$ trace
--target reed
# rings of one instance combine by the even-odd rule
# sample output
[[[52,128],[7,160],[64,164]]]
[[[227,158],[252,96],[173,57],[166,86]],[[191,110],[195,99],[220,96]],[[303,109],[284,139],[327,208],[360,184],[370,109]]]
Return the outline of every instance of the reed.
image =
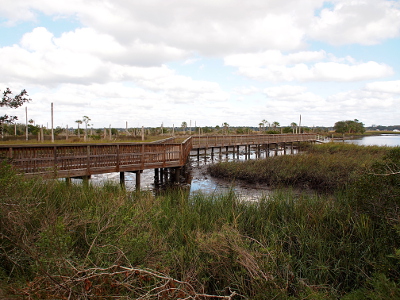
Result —
[[[298,155],[272,157],[262,160],[252,160],[237,162],[223,162],[209,166],[209,170],[212,176],[243,180],[250,182],[264,183],[268,185],[277,187],[282,186],[287,186],[303,188],[310,188],[321,191],[329,192],[345,186],[350,183],[355,181],[362,174],[371,167],[374,162],[382,158],[390,148],[373,146],[360,146],[348,144],[339,144],[331,143],[331,144],[308,146],[305,152]]]

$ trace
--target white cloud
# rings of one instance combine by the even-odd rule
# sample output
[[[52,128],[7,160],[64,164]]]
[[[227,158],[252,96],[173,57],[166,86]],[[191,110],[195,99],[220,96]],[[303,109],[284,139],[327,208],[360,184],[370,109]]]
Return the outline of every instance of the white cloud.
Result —
[[[315,79],[323,80],[328,81],[354,81],[367,80],[369,79],[386,77],[394,74],[393,69],[385,64],[380,64],[372,61],[365,63],[360,63],[353,65],[349,65],[332,62],[322,63],[316,63],[312,69],[313,74]]]
[[[398,115],[396,112],[400,111],[400,97],[397,89],[398,81],[395,81],[390,84],[383,82],[379,82],[368,84],[363,88],[337,93],[326,97],[322,97],[302,86],[293,86],[287,85],[270,87],[263,90],[267,97],[259,108],[260,114],[264,116],[269,120],[277,120],[283,125],[289,124],[293,121],[298,122],[298,115],[302,115],[304,124],[322,126],[332,126],[336,121],[353,119],[358,118],[367,125],[375,123],[382,124],[382,120],[387,124],[398,124]],[[310,124],[311,119],[316,123]]]
[[[21,15],[29,15],[30,20],[34,20],[37,12],[42,12],[49,15],[73,16],[77,18],[83,26],[92,28],[96,31],[114,37],[120,44],[129,45],[139,41],[145,45],[163,46],[185,52],[195,51],[201,54],[212,55],[226,53],[250,51],[273,48],[287,50],[297,49],[303,47],[305,34],[304,26],[299,26],[304,20],[305,15],[312,16],[314,9],[319,6],[322,0],[309,1],[300,5],[297,1],[291,0],[282,5],[281,1],[242,1],[236,0],[227,2],[219,1],[217,5],[209,1],[191,2],[180,0],[174,2],[157,0],[145,2],[117,0],[110,2],[95,2],[80,0],[65,2],[46,0],[29,1],[25,0],[16,0],[0,8],[0,14],[16,22]],[[290,11],[299,9],[302,13],[294,14]],[[19,14],[11,13],[19,10]]]
[[[226,65],[238,67],[238,73],[249,78],[265,81],[279,82],[282,81],[298,81],[302,82],[313,81],[324,81],[347,82],[365,80],[390,76],[394,73],[393,69],[389,66],[372,61],[364,63],[362,62],[356,62],[352,57],[338,58],[331,54],[327,54],[323,51],[306,51],[285,55],[279,51],[274,50],[261,53],[257,53],[239,54],[227,56],[224,60]]]
[[[376,44],[386,39],[400,37],[400,8],[399,3],[395,1],[373,0],[353,1],[340,0],[336,1],[333,9],[323,9],[319,16],[315,17],[310,26],[309,34],[312,38],[330,43],[336,45],[350,44],[357,43],[367,45]]]
[[[184,65],[190,65],[195,63],[196,62],[202,60],[199,58],[190,58],[192,59],[188,59],[183,62]]]
[[[266,96],[277,98],[285,98],[294,96],[299,94],[303,94],[307,89],[306,87],[302,86],[290,86],[286,85],[284,86],[280,86],[272,87],[264,89],[264,93],[268,95]]]
[[[326,56],[325,51],[302,51],[288,54],[287,56],[280,51],[276,50],[269,50],[264,52],[252,53],[236,54],[225,56],[224,59],[225,64],[231,66],[251,68],[254,67],[262,67],[272,65],[294,65],[296,64],[310,62],[323,60]]]
[[[398,81],[375,82],[369,83],[367,84],[365,89],[369,91],[385,93],[396,94],[400,94],[400,80],[396,80]]]
[[[35,28],[32,32],[24,34],[22,38],[20,43],[22,47],[28,50],[33,51],[50,51],[55,49],[54,40],[53,42],[54,37],[52,33],[49,32],[46,28],[42,27],[37,27],[39,28]]]
[[[85,27],[92,28],[95,32],[109,36],[125,47],[138,44],[147,48],[155,47],[152,52],[156,50],[172,51],[165,59],[167,60],[176,55],[195,53],[202,55],[226,55],[234,53],[255,52],[265,51],[269,49],[278,49],[282,51],[298,51],[302,49],[309,38],[328,42],[334,44],[375,44],[383,40],[400,36],[400,10],[397,1],[373,0],[354,1],[334,0],[334,9],[324,8],[316,17],[315,12],[323,7],[325,1],[321,0],[300,1],[296,0],[280,1],[276,0],[268,1],[255,0],[249,1],[199,1],[195,2],[186,0],[168,1],[159,0],[147,1],[132,1],[118,0],[101,2],[80,0],[63,1],[43,0],[14,0],[0,7],[0,16],[6,18],[8,26],[20,21],[37,20],[37,14],[42,13],[55,17],[74,17]]]
[[[234,88],[234,92],[241,95],[250,95],[256,93],[257,93],[261,90],[259,88],[252,86],[248,87],[240,87]]]

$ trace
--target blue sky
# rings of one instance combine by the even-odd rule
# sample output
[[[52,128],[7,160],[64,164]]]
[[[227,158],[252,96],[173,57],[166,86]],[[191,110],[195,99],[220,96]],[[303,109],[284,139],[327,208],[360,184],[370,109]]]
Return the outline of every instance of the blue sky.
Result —
[[[75,121],[89,116],[94,127],[125,127],[152,126],[179,126],[184,122],[205,126],[215,126],[226,122],[232,126],[257,126],[263,120],[276,121],[285,126],[302,118],[303,126],[333,126],[336,121],[358,119],[366,125],[400,125],[400,5],[399,1],[374,0],[336,1],[311,0],[306,2],[294,0],[280,1],[240,0],[200,1],[177,0],[172,2],[159,0],[129,2],[120,0],[93,2],[78,0],[63,2],[47,0],[7,0],[0,8],[0,91],[9,88],[16,93],[23,89],[27,90],[32,100],[28,105],[28,118],[45,126],[50,123],[50,106],[54,102],[55,126],[76,126]],[[24,107],[14,110],[2,108],[2,112],[19,116],[20,121],[24,121]]]

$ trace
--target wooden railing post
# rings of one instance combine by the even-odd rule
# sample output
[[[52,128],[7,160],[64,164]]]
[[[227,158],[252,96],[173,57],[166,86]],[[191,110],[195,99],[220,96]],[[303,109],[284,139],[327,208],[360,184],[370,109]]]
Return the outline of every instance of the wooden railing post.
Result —
[[[53,151],[54,156],[53,167],[55,174],[56,174],[58,168],[57,167],[57,148],[58,147],[54,146]]]
[[[117,154],[116,161],[116,165],[117,163],[116,169],[118,173],[120,170],[120,154],[119,152],[120,148],[118,144],[116,146],[116,156]]]
[[[90,159],[91,161],[90,156],[90,152],[91,148],[90,150],[90,145],[87,145],[87,175],[90,175]]]
[[[164,147],[163,152],[163,158],[162,156],[163,163],[163,167],[167,166],[166,165],[166,150],[167,146],[165,145],[163,145],[163,149]]]
[[[144,143],[142,146],[141,157],[141,168],[144,169],[144,163],[145,165],[144,159],[145,147]]]
[[[181,143],[180,146],[180,155],[179,162],[180,160],[180,165],[183,165],[184,163],[184,157],[185,153],[183,153],[183,143]]]

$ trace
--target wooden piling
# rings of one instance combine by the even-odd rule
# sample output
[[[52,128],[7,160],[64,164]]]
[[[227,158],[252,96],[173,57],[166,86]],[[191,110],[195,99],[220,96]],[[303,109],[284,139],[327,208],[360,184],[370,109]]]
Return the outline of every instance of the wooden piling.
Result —
[[[175,169],[174,167],[175,172],[174,177],[174,181],[175,183],[179,183],[180,181],[180,177],[181,169],[180,167],[176,167]]]
[[[140,191],[141,177],[141,171],[135,171],[136,183],[136,187],[135,185],[136,191]]]
[[[160,183],[163,184],[164,182],[164,168],[160,168]]]
[[[159,170],[160,169],[156,168],[154,170],[155,175],[154,173],[154,181],[155,185],[158,185],[159,183]]]
[[[124,172],[120,172],[120,183],[121,187],[125,188],[125,174]]]

